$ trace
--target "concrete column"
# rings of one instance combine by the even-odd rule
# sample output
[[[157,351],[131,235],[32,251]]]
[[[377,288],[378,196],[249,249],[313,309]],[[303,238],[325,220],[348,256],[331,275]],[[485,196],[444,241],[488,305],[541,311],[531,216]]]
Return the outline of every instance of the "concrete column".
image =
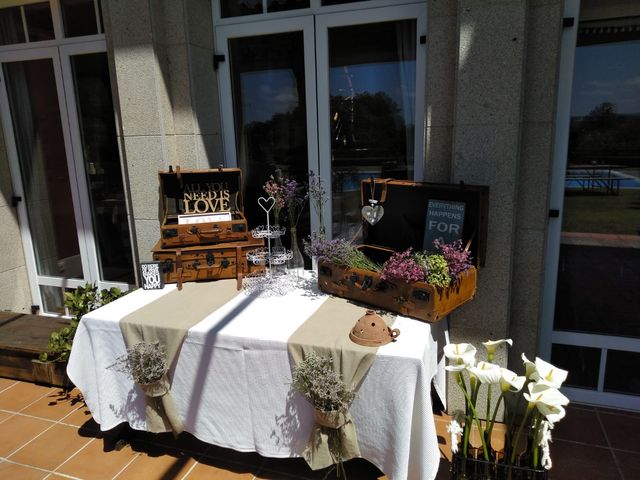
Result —
[[[126,181],[129,188],[135,240],[140,261],[151,259],[150,250],[159,238],[160,198],[157,171],[167,169],[169,165],[179,165],[183,168],[204,168],[221,163],[223,158],[221,140],[216,76],[212,66],[213,44],[213,29],[210,0],[107,0],[102,3],[114,93],[119,123],[119,140]]]
[[[512,271],[516,255],[514,251],[516,209],[518,197],[517,187],[523,112],[523,91],[526,55],[527,1],[483,0],[458,0],[458,30],[457,73],[455,85],[453,141],[452,181],[490,186],[490,204],[486,264],[480,273],[476,299],[453,314],[451,324],[451,337],[454,342],[472,342],[482,352],[481,340],[506,338],[508,333],[510,312]],[[454,404],[463,405],[462,396],[451,381],[449,390]],[[502,348],[497,352],[496,361],[504,367],[507,363],[507,352]]]
[[[16,209],[12,206],[11,199],[13,191],[2,127],[0,129],[0,259],[0,311],[11,311],[23,313],[30,313],[31,295]]]

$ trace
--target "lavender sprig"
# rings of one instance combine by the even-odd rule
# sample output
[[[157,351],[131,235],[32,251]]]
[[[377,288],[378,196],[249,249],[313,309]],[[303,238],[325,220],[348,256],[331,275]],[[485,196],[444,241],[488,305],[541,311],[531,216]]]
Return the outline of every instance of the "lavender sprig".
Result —
[[[358,249],[350,242],[341,238],[330,240],[325,239],[323,235],[314,232],[308,239],[303,241],[304,251],[310,257],[317,257],[318,261],[327,261],[341,266],[345,266],[378,272],[382,270],[381,266],[369,259],[363,252]]]

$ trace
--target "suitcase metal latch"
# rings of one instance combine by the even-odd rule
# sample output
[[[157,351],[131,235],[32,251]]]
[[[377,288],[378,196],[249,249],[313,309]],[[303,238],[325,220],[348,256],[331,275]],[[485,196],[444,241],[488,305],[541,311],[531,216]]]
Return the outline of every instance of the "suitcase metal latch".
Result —
[[[214,262],[214,257],[212,253],[210,252],[209,251],[206,255],[206,260],[207,264],[209,267],[213,266]]]
[[[178,236],[178,230],[176,229],[166,229],[164,230],[163,231],[163,238],[167,239],[168,238],[173,238]]]
[[[357,283],[358,279],[357,274],[353,273],[352,273],[350,277],[350,281],[354,286]]]
[[[370,288],[372,286],[373,282],[373,278],[370,276],[365,276],[362,285],[362,290],[366,290]]]
[[[190,233],[195,235],[199,233],[198,228],[196,226],[192,226],[189,231]]]
[[[326,266],[320,266],[319,269],[319,274],[325,276],[331,277],[332,275],[332,269]]]
[[[228,267],[230,263],[228,259],[226,259],[226,258],[222,260],[221,263],[222,268],[226,268]]]
[[[245,230],[245,225],[241,223],[239,224],[233,224],[232,227],[232,232],[244,232]]]
[[[430,297],[430,296],[429,292],[422,290],[417,290],[417,289],[413,291],[413,297],[417,300],[425,301],[429,301]]]
[[[192,263],[192,267],[196,270],[198,270],[200,265],[200,264],[199,260],[194,260]]]
[[[161,268],[164,274],[165,273],[169,273],[173,271],[173,263],[172,259],[169,258],[164,260],[161,264]]]

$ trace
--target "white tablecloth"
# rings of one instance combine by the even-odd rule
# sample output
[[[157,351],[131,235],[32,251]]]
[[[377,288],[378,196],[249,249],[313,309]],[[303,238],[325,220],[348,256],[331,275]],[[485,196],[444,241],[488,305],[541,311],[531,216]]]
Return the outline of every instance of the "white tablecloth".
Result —
[[[313,289],[306,288],[291,291],[285,296],[263,298],[242,293],[190,329],[171,372],[172,394],[187,431],[206,442],[240,451],[255,451],[266,457],[299,457],[309,437],[313,422],[313,410],[302,396],[290,392],[291,371],[287,350],[287,339],[328,297]],[[391,479],[434,479],[438,469],[439,451],[432,410],[430,384],[433,379],[438,393],[444,398],[444,358],[439,358],[446,331],[444,323],[432,325],[399,316],[393,326],[401,330],[398,341],[381,347],[371,368],[361,386],[351,408],[362,456],[377,466]],[[145,403],[141,390],[123,374],[106,368],[126,351],[118,321],[126,315],[175,289],[173,284],[160,291],[137,290],[114,302],[84,316],[78,327],[67,370],[69,377],[80,390],[96,421],[105,431],[127,421],[133,429],[145,430]],[[215,294],[216,282],[211,282],[211,292]]]

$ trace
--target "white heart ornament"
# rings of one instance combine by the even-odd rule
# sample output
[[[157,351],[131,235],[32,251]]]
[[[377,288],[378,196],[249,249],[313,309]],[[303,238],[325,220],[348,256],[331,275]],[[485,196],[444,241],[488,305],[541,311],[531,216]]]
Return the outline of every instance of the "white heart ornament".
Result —
[[[270,211],[274,206],[276,202],[275,198],[273,197],[269,197],[267,198],[263,197],[259,197],[258,202],[260,206],[265,212],[269,213]]]
[[[364,219],[372,226],[376,224],[381,219],[384,214],[384,208],[380,205],[373,206],[364,206],[361,211]]]

